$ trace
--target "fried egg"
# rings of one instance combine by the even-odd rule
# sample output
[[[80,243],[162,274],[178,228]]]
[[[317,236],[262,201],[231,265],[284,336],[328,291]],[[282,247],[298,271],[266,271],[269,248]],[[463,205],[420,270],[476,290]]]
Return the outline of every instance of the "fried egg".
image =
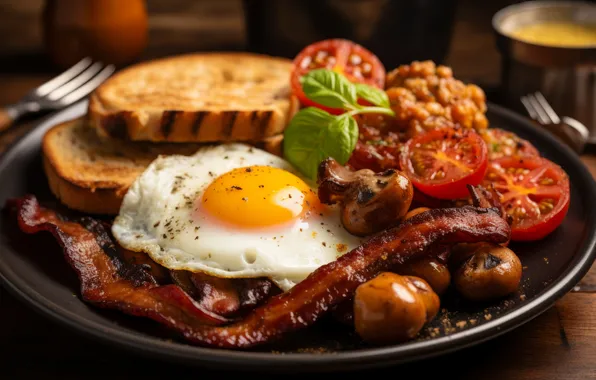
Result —
[[[172,155],[159,157],[149,165],[130,187],[124,197],[119,214],[115,219],[111,230],[115,238],[125,249],[147,253],[153,260],[169,269],[202,272],[218,277],[241,278],[268,277],[283,290],[288,290],[319,267],[332,261],[362,243],[362,239],[348,233],[341,224],[338,207],[321,204],[318,199],[315,184],[304,178],[285,159],[241,143],[231,143],[199,149],[193,156]]]

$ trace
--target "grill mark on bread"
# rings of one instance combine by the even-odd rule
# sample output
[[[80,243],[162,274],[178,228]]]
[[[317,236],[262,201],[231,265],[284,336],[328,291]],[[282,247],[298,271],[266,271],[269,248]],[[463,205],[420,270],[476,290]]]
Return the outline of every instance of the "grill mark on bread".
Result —
[[[259,119],[260,121],[259,125],[261,136],[266,136],[270,120],[273,114],[273,111],[269,110],[270,111],[261,111],[261,115]]]
[[[250,120],[249,125],[250,123],[251,128],[254,128],[256,124],[256,122],[259,118],[258,111],[251,111],[250,116]]]
[[[206,111],[200,111],[196,113],[196,117],[191,127],[191,131],[194,136],[198,136],[202,123],[207,113]]]
[[[114,138],[126,140],[130,139],[127,122],[126,120],[131,114],[130,110],[121,112],[109,115],[101,119],[101,127],[105,130],[106,134]]]
[[[238,111],[225,111],[223,119],[223,123],[224,123],[222,132],[225,139],[227,139],[231,138],[232,134],[233,127],[238,114]]]
[[[164,111],[162,115],[161,124],[161,130],[164,137],[167,138],[170,134],[172,131],[177,114],[182,111]]]

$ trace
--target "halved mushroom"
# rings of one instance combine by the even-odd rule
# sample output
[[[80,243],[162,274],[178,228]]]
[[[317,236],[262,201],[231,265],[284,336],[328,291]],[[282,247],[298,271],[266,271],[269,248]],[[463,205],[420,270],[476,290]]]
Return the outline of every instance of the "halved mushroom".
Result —
[[[323,204],[340,204],[342,222],[346,230],[355,235],[362,236],[370,235],[397,224],[407,213],[413,198],[413,188],[409,179],[397,170],[390,169],[380,173],[376,173],[368,169],[353,171],[343,166],[333,159],[329,158],[320,163],[318,175],[318,197]]]

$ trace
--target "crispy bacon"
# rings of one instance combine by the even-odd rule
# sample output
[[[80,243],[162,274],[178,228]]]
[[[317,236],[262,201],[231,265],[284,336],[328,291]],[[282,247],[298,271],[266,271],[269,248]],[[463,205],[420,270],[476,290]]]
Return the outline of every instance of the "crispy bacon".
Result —
[[[206,309],[223,316],[227,317],[231,317],[243,314],[263,302],[275,293],[281,292],[271,281],[265,278],[243,278],[239,279],[223,278],[214,277],[204,273],[194,273],[183,271],[172,271],[172,279],[190,294]]]
[[[151,267],[145,263],[139,264],[128,264],[120,258],[118,250],[102,223],[90,218],[82,218],[78,223],[65,220],[51,210],[40,207],[35,196],[27,196],[21,199],[10,200],[7,206],[16,208],[19,227],[26,233],[34,233],[47,230],[53,234],[63,249],[66,260],[76,272],[80,281],[81,295],[85,301],[107,308],[119,309],[129,314],[151,318],[179,331],[191,330],[200,325],[214,325],[229,322],[225,318],[204,309],[179,287],[175,285],[160,286],[149,271]]]
[[[431,248],[439,244],[446,245],[464,242],[485,242],[502,243],[509,239],[510,229],[497,208],[484,208],[469,206],[431,210],[411,218],[400,226],[381,232],[362,245],[334,261],[319,268],[304,280],[288,291],[272,298],[242,319],[224,326],[215,326],[227,321],[201,308],[190,296],[175,285],[159,286],[150,281],[134,282],[122,273],[110,258],[108,252],[103,251],[109,244],[101,245],[93,233],[76,223],[63,221],[54,212],[41,208],[34,197],[29,196],[16,201],[20,228],[29,233],[46,230],[54,234],[64,249],[66,257],[81,279],[81,289],[85,300],[107,307],[116,308],[131,314],[148,317],[163,323],[177,331],[189,341],[206,346],[230,348],[246,348],[269,342],[280,337],[285,333],[309,326],[336,305],[351,298],[359,285],[373,278],[381,272],[409,260],[418,259],[432,252]]]

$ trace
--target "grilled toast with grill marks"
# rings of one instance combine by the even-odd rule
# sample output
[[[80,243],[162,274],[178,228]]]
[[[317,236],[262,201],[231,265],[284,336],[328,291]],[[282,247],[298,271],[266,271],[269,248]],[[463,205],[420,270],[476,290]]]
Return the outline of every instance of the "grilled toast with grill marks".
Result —
[[[280,134],[297,110],[300,102],[291,94],[290,83],[292,60],[249,53],[199,53],[155,60],[134,65],[117,73],[96,89],[90,98],[88,111],[91,123],[100,135],[135,141],[172,142],[202,142],[257,141]]]

